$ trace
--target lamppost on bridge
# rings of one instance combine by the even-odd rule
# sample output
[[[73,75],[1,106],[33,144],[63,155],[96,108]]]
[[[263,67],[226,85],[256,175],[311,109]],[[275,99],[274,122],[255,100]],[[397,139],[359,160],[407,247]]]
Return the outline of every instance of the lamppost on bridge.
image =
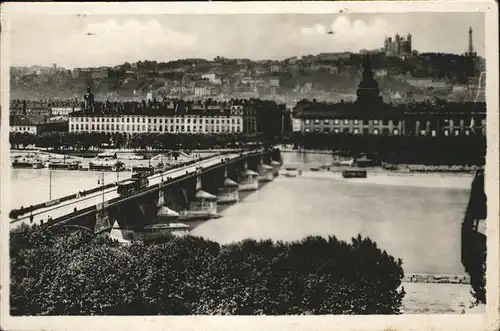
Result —
[[[102,188],[102,202],[104,207],[105,198],[104,189],[104,171],[102,171],[101,173],[101,177],[102,178],[98,179],[98,184],[100,184]]]
[[[49,201],[53,199],[51,199],[52,191],[51,186],[52,176],[51,174],[52,172],[49,166]]]

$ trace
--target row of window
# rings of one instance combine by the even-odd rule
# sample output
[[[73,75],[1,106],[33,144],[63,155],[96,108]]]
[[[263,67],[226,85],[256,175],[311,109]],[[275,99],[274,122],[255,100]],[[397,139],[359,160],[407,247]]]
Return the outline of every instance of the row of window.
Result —
[[[384,135],[389,135],[391,131],[387,128],[381,129],[383,130],[375,129],[371,130],[367,129],[360,130],[357,128],[350,130],[349,128],[345,128],[341,130],[340,128],[335,128],[331,131],[327,126],[321,130],[318,128],[312,130],[306,127],[305,132],[322,132],[327,133],[331,132],[335,133],[343,133],[362,134],[366,135],[370,134],[377,135],[381,134]],[[453,136],[466,135],[468,136],[473,135],[482,134],[482,130],[474,130],[470,129],[458,130],[460,129],[450,130],[446,129],[442,131],[443,135],[448,136]],[[435,130],[421,130],[417,133],[422,136],[437,136],[438,132]],[[400,135],[400,130],[396,129],[392,129],[392,135]]]
[[[347,128],[342,129],[338,128],[334,128],[330,132],[330,128],[326,127],[321,130],[318,128],[314,129],[314,132],[323,132],[327,133],[331,132],[336,133],[344,133],[361,134],[361,133],[366,135],[369,134],[378,135],[381,133],[385,135],[389,135],[390,131],[389,129],[384,129],[381,131],[378,129],[374,129],[370,131],[369,129],[365,129],[361,130],[357,128],[355,128],[351,130]],[[392,131],[392,135],[399,135],[400,133],[401,132],[397,129],[393,129]],[[311,132],[313,131],[306,127],[305,132]]]
[[[70,124],[70,131],[85,131],[83,132],[91,131],[106,131],[139,132],[241,132],[241,126],[214,126],[212,125],[208,127],[200,126],[199,127],[195,126],[173,125],[167,126],[150,126],[142,125],[106,124]]]
[[[306,119],[305,121],[305,125],[313,123],[316,124],[320,124],[322,121],[324,124],[328,124],[332,123],[338,125],[341,121],[338,119],[329,120],[331,119],[318,120],[320,119],[312,120]],[[390,121],[394,126],[398,126],[400,122],[399,120],[391,120],[393,121],[385,120],[371,120],[372,124],[375,125],[379,125],[380,123],[385,126],[388,126]],[[370,120],[363,120],[353,119],[355,120],[344,119],[343,122],[346,125],[350,124],[351,122],[356,125],[360,124],[365,125],[369,125]]]
[[[305,122],[306,125],[315,124],[322,124],[320,123],[338,125],[342,122],[338,119],[329,120],[331,119],[318,120],[320,119],[312,120],[306,119]],[[373,125],[377,125],[381,124],[384,126],[388,126],[392,123],[393,126],[398,126],[401,121],[397,120],[371,120]],[[466,123],[470,123],[468,121],[461,119],[462,120],[444,119],[444,126],[460,126]],[[358,125],[360,124],[365,126],[369,124],[370,120],[361,120],[355,119],[353,120],[345,119],[342,121],[345,126],[351,124]],[[470,122],[480,126],[484,122],[480,119],[474,119]],[[416,126],[418,123],[425,124],[425,121],[417,121],[412,123]]]
[[[11,130],[16,131],[35,131],[36,129],[35,127],[31,126],[11,126]]]
[[[181,123],[194,124],[204,124],[202,123],[211,124],[220,124],[240,124],[241,120],[240,118],[222,119],[210,119],[184,118],[175,118],[175,123],[177,124]],[[77,122],[89,122],[122,123],[141,123],[140,118],[118,118],[111,117],[102,118],[98,117],[92,118],[86,117],[82,118],[76,117],[71,120]],[[142,123],[155,123],[163,124],[163,118],[147,118],[147,122],[145,117],[142,118]],[[167,124],[167,123],[174,124],[174,117],[169,119],[164,119],[164,123]]]

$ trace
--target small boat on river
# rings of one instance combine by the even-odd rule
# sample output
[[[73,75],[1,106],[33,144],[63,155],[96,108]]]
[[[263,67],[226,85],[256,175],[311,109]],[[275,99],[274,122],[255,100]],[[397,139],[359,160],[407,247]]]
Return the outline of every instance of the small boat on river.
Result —
[[[106,171],[121,171],[125,169],[125,164],[121,161],[118,160],[116,153],[108,153],[104,152],[106,153],[101,153],[96,156],[89,164],[89,170]]]
[[[30,154],[26,155],[28,156],[24,156],[16,157],[13,162],[11,166],[15,169],[40,169],[44,167],[42,160],[41,160],[36,156],[38,155]]]
[[[345,169],[347,170],[343,170],[342,173],[343,178],[367,178],[367,171],[363,169]]]
[[[49,169],[60,170],[79,170],[81,167],[81,163],[78,161],[68,161],[64,162],[58,161],[54,161],[56,162],[51,162],[47,165]]]
[[[135,154],[126,154],[120,155],[121,160],[122,159],[129,160],[144,160],[146,156],[138,154],[133,153]]]
[[[66,159],[66,155],[64,155],[63,159],[57,158],[50,159],[47,163],[46,161],[46,165],[49,169],[58,170],[79,170],[82,166],[81,167],[81,162],[77,160],[68,160]]]

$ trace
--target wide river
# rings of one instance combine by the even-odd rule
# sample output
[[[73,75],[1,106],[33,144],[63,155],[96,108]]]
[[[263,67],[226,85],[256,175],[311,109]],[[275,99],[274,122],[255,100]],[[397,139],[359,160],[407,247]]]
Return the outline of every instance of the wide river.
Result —
[[[376,241],[378,246],[396,258],[402,258],[405,273],[465,274],[460,259],[460,227],[468,200],[472,176],[451,174],[369,174],[368,179],[346,180],[334,173],[305,171],[303,176],[292,178],[281,176],[247,196],[240,202],[222,210],[223,217],[202,223],[193,230],[193,234],[222,243],[237,241],[246,238],[284,240],[299,240],[309,235],[334,236],[347,241],[360,234]],[[16,170],[11,173],[12,182],[11,207],[18,207],[49,200],[49,182],[52,183],[52,198],[96,186],[100,173],[71,171],[53,171],[51,180],[47,169],[31,170]],[[454,312],[469,304],[471,287],[466,285],[422,284],[407,284],[406,306],[409,312]],[[305,167],[317,166],[331,163],[332,156],[323,154],[283,153],[284,166]],[[116,173],[106,173],[105,183],[116,181]],[[120,174],[121,179],[131,175],[129,171]]]

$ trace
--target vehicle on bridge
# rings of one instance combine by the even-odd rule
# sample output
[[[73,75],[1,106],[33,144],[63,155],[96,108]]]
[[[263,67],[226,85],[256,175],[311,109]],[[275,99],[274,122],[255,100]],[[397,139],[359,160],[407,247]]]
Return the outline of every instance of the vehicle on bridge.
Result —
[[[148,175],[147,173],[134,173],[131,178],[119,183],[118,182],[117,193],[120,195],[129,195],[141,190],[142,189],[148,187],[149,184]]]
[[[132,172],[137,173],[145,173],[149,175],[152,175],[154,172],[155,168],[151,166],[145,166],[139,165],[141,166],[136,166],[132,167]]]

